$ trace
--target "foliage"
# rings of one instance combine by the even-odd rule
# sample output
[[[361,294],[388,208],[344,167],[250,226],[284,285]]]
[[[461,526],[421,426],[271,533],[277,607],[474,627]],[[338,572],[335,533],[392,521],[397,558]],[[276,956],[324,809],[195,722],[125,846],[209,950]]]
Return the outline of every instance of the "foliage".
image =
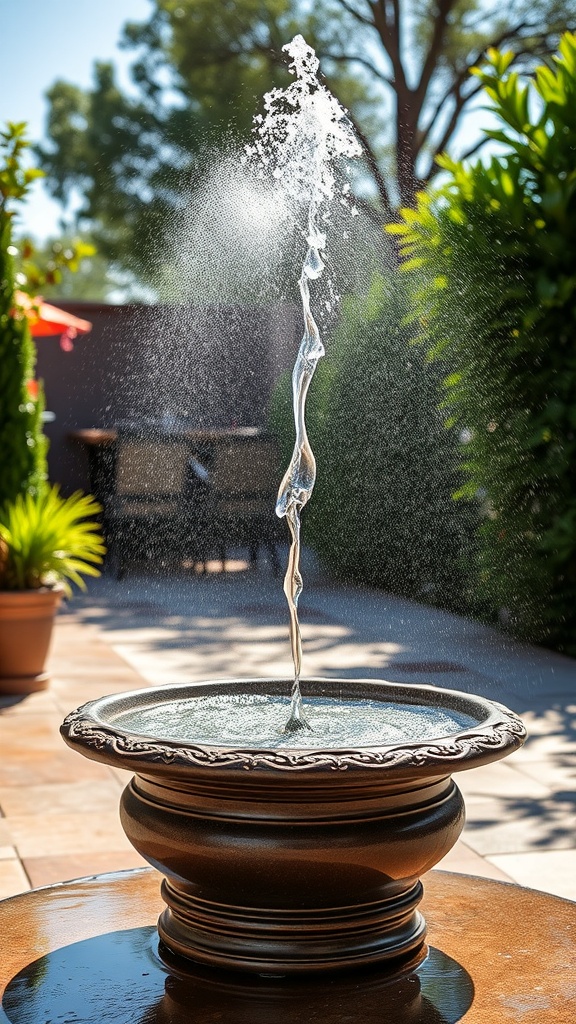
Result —
[[[52,290],[54,294],[62,296],[62,283],[68,280],[70,274],[76,274],[80,271],[85,260],[95,255],[96,249],[92,244],[80,238],[72,239],[63,238],[51,240],[39,246],[29,237],[14,240],[14,254],[17,270],[16,279],[20,289],[35,297],[40,291],[43,298]]]
[[[39,290],[61,281],[63,273],[78,271],[84,258],[95,253],[93,246],[79,241],[65,245],[55,243],[44,261],[36,261],[33,243],[25,240],[16,243],[14,228],[16,210],[34,181],[44,173],[40,169],[25,167],[25,153],[29,144],[26,138],[26,126],[22,123],[9,123],[0,134],[0,450],[2,457],[0,472],[0,507],[24,493],[37,494],[43,489],[47,473],[46,457],[47,441],[42,432],[42,415],[44,408],[44,397],[41,383],[34,380],[36,355],[25,307],[18,303],[17,291],[36,297]]]
[[[18,251],[15,261],[17,272],[26,278],[28,291],[34,294],[40,293],[44,299],[65,299],[99,301],[107,301],[111,295],[119,291],[125,301],[137,300],[142,297],[142,289],[138,288],[126,273],[116,272],[114,265],[100,253],[87,235],[80,237],[66,233],[61,236],[38,242],[27,236],[15,238],[15,247]]]
[[[488,163],[468,166],[443,159],[448,181],[436,193],[419,195],[417,209],[403,211],[402,223],[395,227],[412,285],[412,295],[432,358],[449,358],[455,369],[445,380],[445,404],[457,426],[469,431],[461,496],[478,495],[484,503],[475,586],[484,607],[520,635],[576,652],[576,203],[576,35],[565,34],[553,67],[541,66],[529,83],[510,70],[510,54],[490,52],[487,66],[477,74],[503,127],[485,133],[506,148]]]
[[[0,590],[22,590],[61,585],[69,596],[72,582],[85,589],[83,575],[99,576],[97,567],[102,561],[105,550],[99,526],[93,517],[102,510],[93,497],[77,492],[67,498],[60,497],[58,486],[43,489],[41,494],[20,494],[0,512]]]
[[[307,418],[311,443],[317,459],[318,475],[313,496],[303,515],[303,535],[338,576],[455,608],[461,600],[471,533],[472,508],[456,507],[450,496],[460,480],[457,472],[458,442],[453,429],[447,429],[438,405],[442,367],[427,363],[422,347],[411,345],[411,334],[404,325],[406,302],[400,281],[375,276],[369,294],[346,299],[340,324],[312,384]],[[288,379],[280,382],[273,397],[270,426],[281,440],[287,463],[294,435]]]
[[[365,205],[381,223],[400,197],[411,203],[415,188],[437,171],[436,155],[451,141],[461,113],[478,89],[467,72],[491,44],[505,40],[514,47],[519,65],[555,47],[560,29],[576,23],[576,0],[513,0],[504,7],[479,0],[400,0],[399,4],[355,0],[247,0],[217,4],[210,0],[155,0],[149,21],[125,25],[123,45],[134,52],[131,93],[121,91],[111,64],[96,63],[93,88],[85,90],[61,80],[49,90],[48,144],[38,150],[52,196],[63,202],[79,194],[83,200],[78,223],[91,231],[101,254],[153,282],[166,228],[204,172],[211,149],[248,135],[252,116],[264,92],[287,81],[287,71],[282,46],[298,31],[317,49],[330,89],[349,110],[365,150],[367,175],[374,183]]]
[[[46,476],[46,443],[41,431],[41,416],[43,409],[43,397],[41,387],[36,395],[30,386],[34,374],[35,352],[26,317],[14,307],[15,278],[13,234],[13,204],[25,197],[31,184],[42,173],[34,169],[24,167],[23,155],[27,145],[24,124],[9,124],[0,133],[0,449],[2,461],[0,476],[0,507],[22,492],[36,493]]]

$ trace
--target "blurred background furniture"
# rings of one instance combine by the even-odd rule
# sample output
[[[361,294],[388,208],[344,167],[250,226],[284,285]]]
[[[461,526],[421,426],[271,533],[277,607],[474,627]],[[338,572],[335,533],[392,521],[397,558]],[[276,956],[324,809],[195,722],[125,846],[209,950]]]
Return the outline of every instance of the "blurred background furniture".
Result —
[[[160,563],[194,557],[194,527],[187,498],[188,463],[192,455],[189,442],[121,433],[117,436],[114,464],[113,488],[109,492],[99,494],[103,504],[103,523],[108,549],[108,564],[118,577],[122,575],[127,562],[145,559]]]
[[[274,438],[265,434],[254,436],[238,435],[220,439],[204,457],[202,465],[207,471],[207,478],[201,480],[192,466],[192,472],[196,477],[196,486],[193,493],[192,508],[197,530],[198,550],[204,564],[213,553],[217,555],[225,569],[227,553],[232,548],[247,548],[251,564],[256,564],[260,546],[268,552],[274,573],[281,571],[276,546],[286,539],[286,527],[275,514],[275,503],[282,472],[277,445]]]
[[[82,445],[88,453],[91,491],[104,506],[103,522],[109,550],[108,565],[120,577],[127,562],[144,558],[161,562],[178,560],[206,564],[211,557],[217,556],[225,569],[228,554],[232,548],[247,548],[252,565],[257,562],[259,548],[267,550],[274,572],[280,569],[276,545],[287,540],[287,529],[275,514],[276,496],[283,472],[275,439],[257,427],[202,429],[162,429],[161,425],[147,423],[137,427],[88,428],[74,431],[69,436],[71,440]]]

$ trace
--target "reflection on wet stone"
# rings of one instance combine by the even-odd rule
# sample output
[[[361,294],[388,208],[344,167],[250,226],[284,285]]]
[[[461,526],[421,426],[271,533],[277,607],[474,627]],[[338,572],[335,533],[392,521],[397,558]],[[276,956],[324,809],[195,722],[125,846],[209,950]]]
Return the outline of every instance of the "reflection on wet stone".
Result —
[[[317,980],[311,977],[285,979],[241,974],[197,966],[163,952],[163,960],[159,959],[156,928],[147,927],[113,932],[63,947],[30,964],[10,981],[4,995],[3,1008],[10,1024],[73,1024],[101,1022],[108,1024],[207,1024],[212,1021],[222,1024],[266,1024],[281,1019],[283,1024],[345,1024],[457,1024],[472,1004],[474,991],[471,977],[456,961],[432,947],[423,962],[396,975],[387,970],[369,970],[328,974]]]

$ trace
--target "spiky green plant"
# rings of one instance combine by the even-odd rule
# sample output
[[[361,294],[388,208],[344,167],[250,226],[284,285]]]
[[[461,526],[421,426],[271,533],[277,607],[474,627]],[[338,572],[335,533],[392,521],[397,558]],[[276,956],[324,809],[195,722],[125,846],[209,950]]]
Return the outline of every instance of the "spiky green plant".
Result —
[[[69,597],[72,582],[85,590],[84,576],[98,576],[105,549],[99,524],[94,518],[102,509],[92,497],[78,491],[66,499],[61,496],[57,485],[36,494],[20,494],[0,511],[0,590],[26,590],[49,586],[61,586]]]

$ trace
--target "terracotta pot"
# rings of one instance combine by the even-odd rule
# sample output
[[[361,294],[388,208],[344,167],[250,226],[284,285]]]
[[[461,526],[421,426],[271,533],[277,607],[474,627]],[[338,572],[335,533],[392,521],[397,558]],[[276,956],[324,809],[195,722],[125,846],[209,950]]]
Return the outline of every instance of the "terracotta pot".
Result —
[[[66,718],[61,730],[65,741],[88,757],[137,773],[122,796],[121,819],[128,838],[146,860],[166,875],[161,891],[167,906],[159,921],[159,935],[171,952],[214,966],[281,974],[358,966],[414,955],[424,942],[425,924],[417,908],[423,891],[418,877],[436,864],[456,842],[464,823],[463,801],[450,773],[499,759],[522,744],[526,733],[519,719],[499,704],[455,691],[376,681],[304,680],[303,690],[309,699],[334,697],[342,701],[364,699],[454,710],[467,716],[465,729],[430,739],[381,746],[315,749],[299,747],[257,749],[248,742],[242,748],[171,739],[169,726],[148,726],[150,713],[159,722],[176,700],[181,721],[185,721],[187,704],[215,694],[287,694],[289,681],[227,681],[155,688],[110,696],[88,704]]]
[[[49,678],[45,666],[51,640],[54,618],[63,595],[63,590],[43,588],[38,590],[22,591],[0,591],[0,694],[26,694],[46,688]]]

